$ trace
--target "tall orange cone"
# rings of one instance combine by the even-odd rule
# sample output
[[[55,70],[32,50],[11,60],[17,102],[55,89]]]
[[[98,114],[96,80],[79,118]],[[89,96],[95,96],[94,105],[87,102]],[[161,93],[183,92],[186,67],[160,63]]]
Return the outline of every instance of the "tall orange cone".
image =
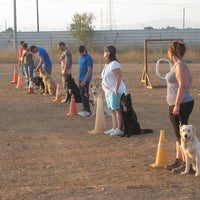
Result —
[[[13,82],[13,84],[18,82],[18,75],[17,70],[17,66],[14,66],[13,79],[11,82],[12,84]]]
[[[74,94],[71,95],[71,96],[69,108],[69,113],[68,111],[67,115],[77,115],[77,111],[76,104],[74,96]]]
[[[106,129],[105,120],[103,105],[102,97],[100,94],[97,99],[96,117],[95,120],[95,129],[87,132],[93,134],[99,133],[103,133],[105,130]]]
[[[23,86],[24,86],[22,81],[20,77],[20,74],[18,74],[18,79],[16,88],[23,88]]]
[[[158,146],[157,152],[156,159],[155,163],[151,164],[150,166],[154,168],[159,167],[163,167],[168,164],[169,160],[168,159],[167,146],[166,141],[165,132],[164,130],[160,130],[160,136]]]
[[[61,89],[60,84],[57,84],[56,95],[55,99],[52,100],[55,102],[60,102],[61,100]]]
[[[34,93],[33,86],[33,81],[29,81],[29,87],[27,93],[29,94],[33,94]]]

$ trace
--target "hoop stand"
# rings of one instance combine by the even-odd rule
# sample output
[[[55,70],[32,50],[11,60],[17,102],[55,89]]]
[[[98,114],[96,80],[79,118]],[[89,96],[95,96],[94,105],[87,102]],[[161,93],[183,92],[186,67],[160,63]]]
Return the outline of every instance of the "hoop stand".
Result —
[[[150,79],[146,70],[145,67],[144,67],[141,80],[141,85],[145,84],[145,87],[149,89],[153,89],[153,87],[151,83]]]
[[[144,67],[141,79],[141,86],[144,82],[146,88],[151,89],[153,88],[149,77],[148,75],[147,66],[147,42],[148,41],[144,40]]]
[[[150,80],[148,73],[147,66],[147,43],[153,41],[171,41],[175,40],[179,41],[183,41],[184,40],[180,38],[176,39],[170,38],[172,39],[145,39],[144,42],[144,67],[141,79],[141,86],[144,82],[146,88],[153,89],[153,87]]]

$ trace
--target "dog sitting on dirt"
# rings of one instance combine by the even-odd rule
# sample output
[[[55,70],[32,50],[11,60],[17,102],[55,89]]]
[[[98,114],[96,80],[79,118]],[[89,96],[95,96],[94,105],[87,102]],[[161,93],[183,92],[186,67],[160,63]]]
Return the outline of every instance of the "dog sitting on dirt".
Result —
[[[93,107],[93,111],[91,117],[95,116],[96,115],[97,101],[99,95],[101,95],[100,89],[99,86],[100,83],[96,81],[97,82],[92,83],[94,84],[90,83],[90,88],[92,95],[93,98],[91,102],[92,102]],[[111,116],[111,112],[107,107],[106,105],[102,107],[104,107],[104,114],[107,116]],[[105,98],[103,98],[103,104],[105,104]]]
[[[131,96],[130,94],[124,95],[126,94],[122,94],[120,101],[120,106],[122,114],[123,126],[123,133],[122,137],[129,137],[132,135],[137,135],[147,133],[153,133],[153,130],[151,129],[141,129],[140,124],[139,124],[137,116],[133,108],[132,103]]]
[[[69,76],[68,74],[65,80],[66,94],[66,95],[65,99],[60,102],[65,103],[70,102],[71,98],[71,96],[73,93],[75,100],[76,103],[81,103],[82,101],[79,88],[76,83],[72,76],[71,75],[70,73]]]
[[[40,69],[39,73],[39,77],[42,78],[42,82],[44,83],[44,91],[43,95],[45,95],[45,96],[49,94],[50,95],[55,96],[56,92],[56,85],[54,81],[50,75],[45,71],[47,70],[41,69]]]
[[[186,167],[185,171],[180,174],[188,174],[190,169],[190,165],[192,165],[193,170],[196,172],[195,175],[195,176],[199,176],[200,174],[200,143],[196,135],[196,131],[194,127],[191,125],[184,125],[180,126],[181,144],[185,157],[186,161]]]

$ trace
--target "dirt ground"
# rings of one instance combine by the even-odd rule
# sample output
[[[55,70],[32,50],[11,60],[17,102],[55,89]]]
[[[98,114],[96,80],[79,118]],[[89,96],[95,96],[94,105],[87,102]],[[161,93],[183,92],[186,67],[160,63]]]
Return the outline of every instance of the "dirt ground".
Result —
[[[39,90],[34,90],[34,94],[27,94],[25,89],[16,88],[16,84],[11,84],[14,64],[0,64],[0,200],[6,200],[118,200],[152,200],[156,199],[163,200],[179,200],[200,199],[200,178],[193,175],[184,175],[176,174],[161,168],[151,168],[150,164],[155,162],[159,136],[162,129],[166,132],[168,156],[170,161],[174,161],[175,155],[174,134],[168,119],[168,107],[165,100],[166,90],[166,84],[155,75],[155,64],[149,64],[148,71],[154,89],[147,89],[140,84],[143,65],[138,63],[130,64],[123,63],[123,75],[127,86],[127,90],[132,96],[133,104],[142,128],[152,128],[154,133],[123,138],[116,136],[109,136],[102,133],[94,134],[87,133],[95,128],[95,117],[84,118],[67,115],[70,105],[52,101],[52,97],[45,97],[39,94]],[[199,116],[200,95],[199,97],[200,73],[199,64],[190,64],[191,69],[194,76],[194,82],[191,92],[195,99],[195,107],[189,122],[196,127],[198,133],[200,129]],[[56,82],[60,84],[60,70],[59,65],[54,65],[52,75]],[[111,128],[111,117],[105,117],[106,127]],[[100,69],[98,63],[94,67],[94,76],[98,76]],[[75,64],[73,74],[76,80],[77,68]],[[81,105],[77,103],[77,109],[81,111]]]

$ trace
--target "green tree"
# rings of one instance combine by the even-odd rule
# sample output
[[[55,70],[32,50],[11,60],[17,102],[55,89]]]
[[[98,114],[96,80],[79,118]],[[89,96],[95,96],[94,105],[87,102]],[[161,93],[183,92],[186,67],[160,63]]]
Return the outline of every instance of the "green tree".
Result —
[[[70,31],[72,35],[85,45],[89,42],[89,39],[91,39],[94,33],[94,26],[92,25],[93,21],[95,18],[93,14],[92,13],[88,13],[84,12],[86,13],[80,14],[76,13],[72,18],[73,22],[70,26]]]

